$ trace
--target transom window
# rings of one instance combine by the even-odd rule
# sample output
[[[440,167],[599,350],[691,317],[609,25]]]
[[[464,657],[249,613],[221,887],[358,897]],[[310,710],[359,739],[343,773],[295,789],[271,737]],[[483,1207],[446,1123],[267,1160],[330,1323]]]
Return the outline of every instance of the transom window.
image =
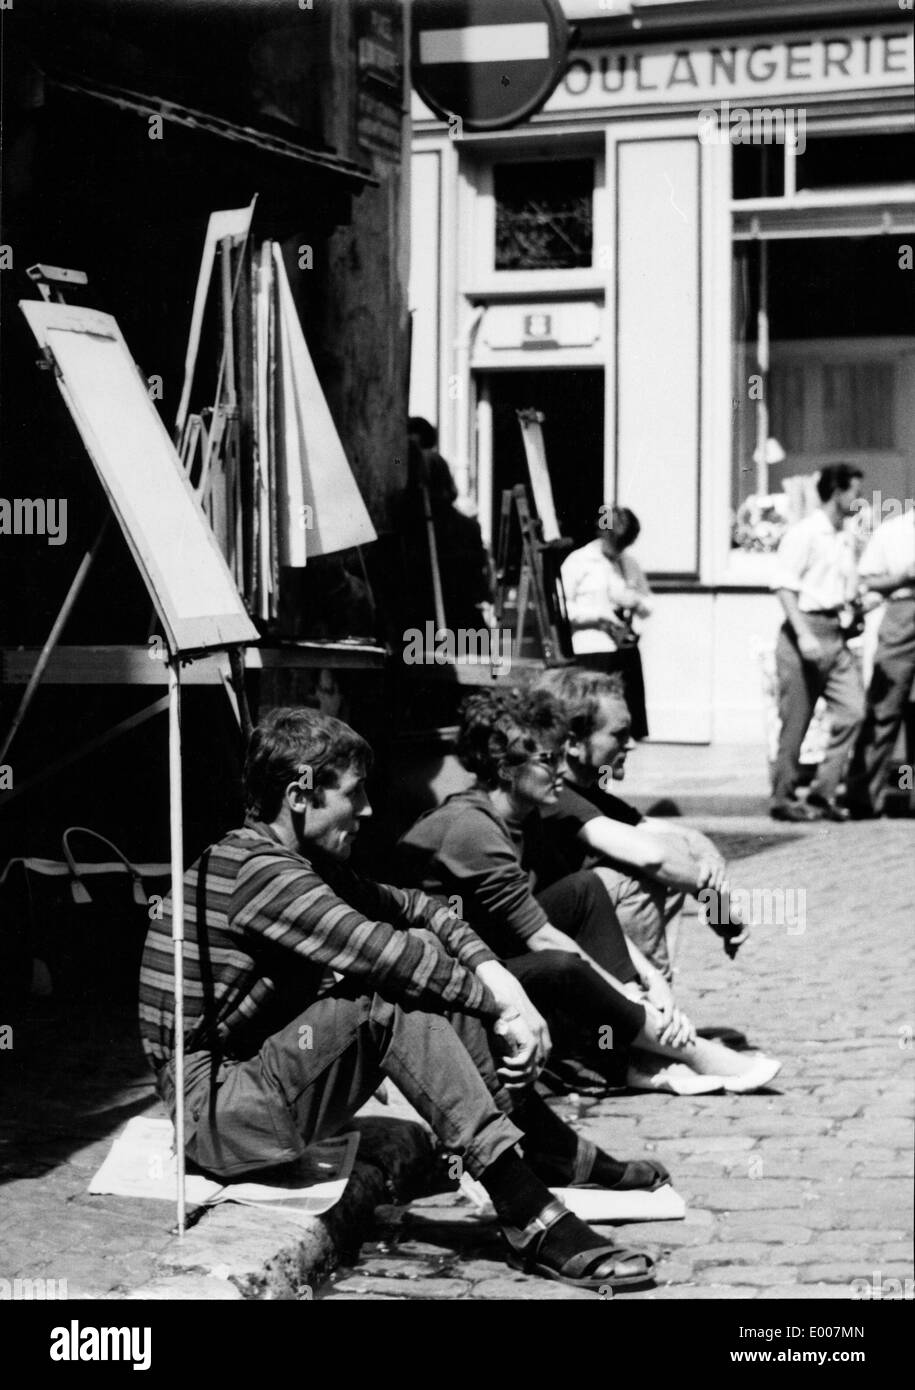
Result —
[[[588,268],[592,266],[594,161],[590,159],[497,164],[492,167],[495,204],[495,270],[547,270]]]

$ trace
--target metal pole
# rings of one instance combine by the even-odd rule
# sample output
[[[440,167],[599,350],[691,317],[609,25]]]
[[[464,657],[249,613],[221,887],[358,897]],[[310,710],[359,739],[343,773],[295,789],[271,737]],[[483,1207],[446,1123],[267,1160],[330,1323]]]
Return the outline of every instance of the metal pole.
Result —
[[[175,1063],[174,1078],[176,1102],[175,1119],[175,1137],[177,1168],[177,1232],[182,1237],[186,1227],[184,1094],[184,999],[183,954],[184,927],[182,785],[182,769],[180,719],[180,675],[177,654],[172,654],[168,668],[169,722],[169,779],[172,934],[174,961],[174,997]]]
[[[26,714],[54,649],[57,644],[99,549],[110,520],[110,512],[106,517],[90,549],[84,554],[54,623],[37,659],[36,663],[0,752],[0,765],[4,762],[7,753]]]

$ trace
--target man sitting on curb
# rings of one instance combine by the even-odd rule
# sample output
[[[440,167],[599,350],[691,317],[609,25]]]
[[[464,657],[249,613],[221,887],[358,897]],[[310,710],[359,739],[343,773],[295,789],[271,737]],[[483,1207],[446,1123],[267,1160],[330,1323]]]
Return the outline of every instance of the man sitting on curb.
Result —
[[[545,837],[560,872],[569,873],[588,867],[596,867],[627,935],[667,981],[672,977],[667,931],[683,906],[686,895],[699,895],[701,913],[724,942],[725,951],[732,957],[749,933],[730,903],[725,860],[709,838],[693,828],[644,817],[633,806],[606,790],[605,782],[623,780],[630,733],[629,714],[621,690],[612,677],[569,666],[543,673],[536,684],[559,699],[570,725],[560,768],[562,780],[556,803],[542,810]]]
[[[397,1085],[439,1138],[488,1192],[500,1221],[511,1264],[589,1290],[650,1283],[654,1264],[645,1253],[620,1249],[600,1237],[553,1197],[538,1171],[570,1181],[582,1178],[581,1143],[531,1088],[551,1046],[546,1025],[519,985],[465,923],[424,895],[363,880],[345,866],[361,821],[371,813],[364,786],[372,752],[362,738],[342,722],[308,709],[272,710],[253,735],[244,772],[248,810],[245,826],[212,845],[185,874],[185,1091],[186,1155],[193,1164],[222,1180],[295,1160],[309,1143],[338,1132],[388,1076]],[[150,926],[140,976],[140,1034],[161,1095],[175,1117],[174,1007],[170,913]],[[626,1166],[588,1145],[588,1178],[615,1187]]]

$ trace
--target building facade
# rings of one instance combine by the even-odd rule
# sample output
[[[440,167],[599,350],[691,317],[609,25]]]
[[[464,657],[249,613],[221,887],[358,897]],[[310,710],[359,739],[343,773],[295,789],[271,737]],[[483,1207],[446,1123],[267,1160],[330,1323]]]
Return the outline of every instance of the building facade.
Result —
[[[635,550],[658,598],[642,639],[652,738],[676,742],[760,743],[765,735],[762,666],[779,621],[779,607],[768,586],[777,538],[818,468],[843,458],[860,463],[876,521],[915,497],[915,172],[912,105],[912,14],[906,3],[722,3],[637,4],[568,0],[563,8],[579,33],[560,84],[542,111],[519,128],[481,136],[450,129],[413,97],[411,308],[413,312],[411,411],[435,422],[461,491],[491,540],[502,489],[525,477],[517,408],[540,409],[560,523],[576,544],[590,538],[603,502],[615,500],[635,510],[643,529]]]

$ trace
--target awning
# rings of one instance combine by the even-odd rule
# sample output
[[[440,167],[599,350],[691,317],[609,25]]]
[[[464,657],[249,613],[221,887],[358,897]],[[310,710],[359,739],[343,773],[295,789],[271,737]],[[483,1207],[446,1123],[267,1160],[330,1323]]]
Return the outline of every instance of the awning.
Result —
[[[367,186],[378,186],[378,181],[366,167],[328,152],[315,149],[253,126],[239,125],[208,113],[199,111],[156,97],[54,71],[45,71],[44,76],[49,86],[90,98],[122,110],[146,116],[159,116],[165,121],[227,140],[255,147],[262,152],[285,158],[346,180],[358,191]]]

